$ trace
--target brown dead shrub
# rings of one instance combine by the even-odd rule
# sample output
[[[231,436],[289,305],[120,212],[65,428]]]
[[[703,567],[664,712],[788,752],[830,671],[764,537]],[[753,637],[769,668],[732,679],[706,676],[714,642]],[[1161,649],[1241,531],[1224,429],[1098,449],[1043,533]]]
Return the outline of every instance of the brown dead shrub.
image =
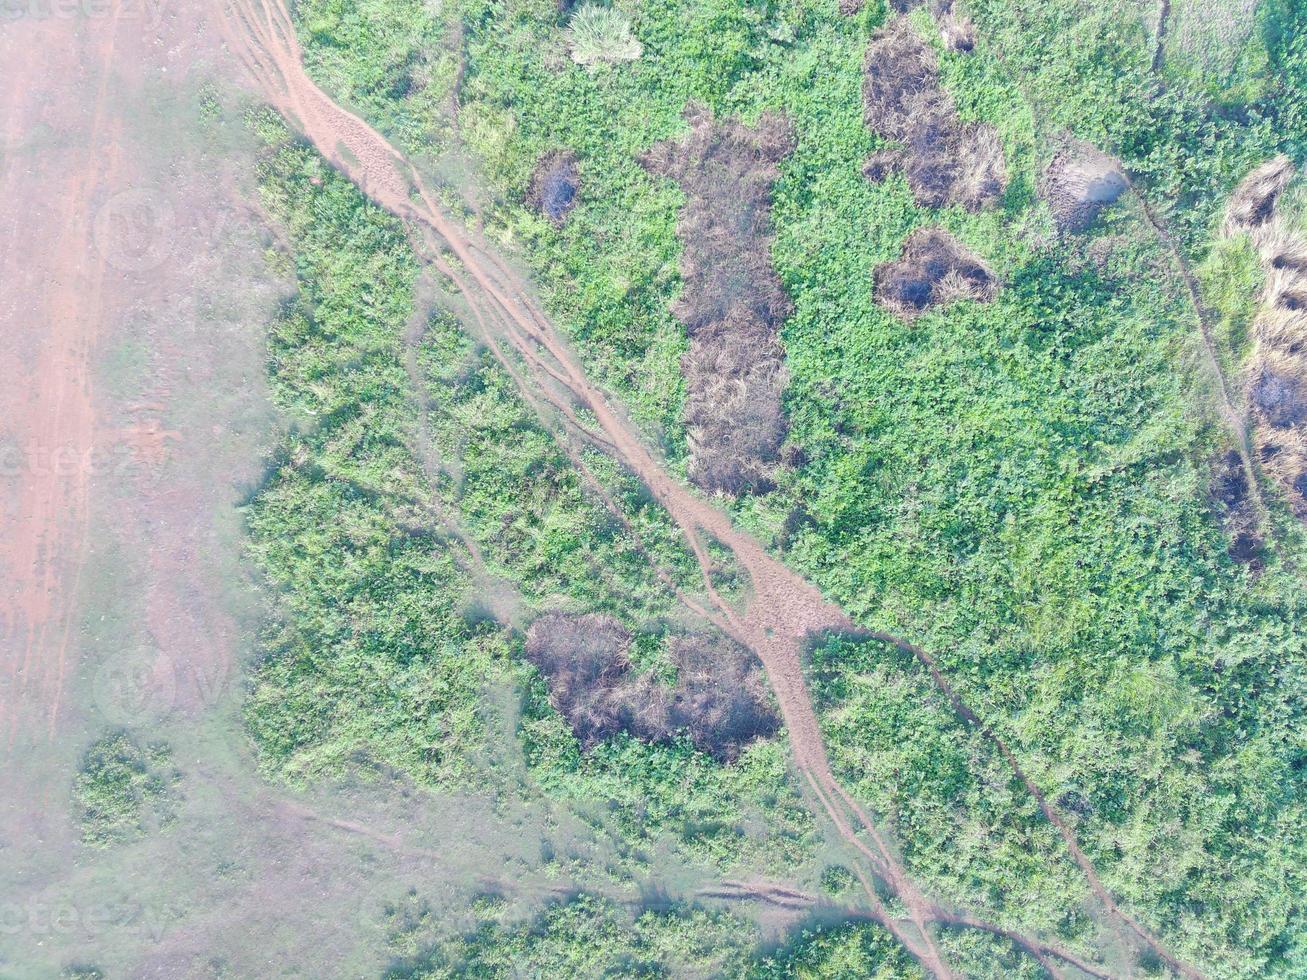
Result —
[[[1090,227],[1102,210],[1116,202],[1129,186],[1124,171],[1114,158],[1085,143],[1072,142],[1056,154],[1045,171],[1040,188],[1041,195],[1048,203],[1059,230],[1066,232],[1080,232]]]
[[[672,641],[671,653],[679,675],[675,687],[668,687],[648,673],[635,672],[627,655],[632,635],[613,618],[595,614],[577,616],[551,612],[536,619],[527,633],[526,656],[544,675],[552,704],[565,718],[584,750],[622,731],[648,743],[665,741],[684,730],[698,749],[724,762],[734,761],[745,746],[758,738],[776,733],[779,724],[761,668],[750,652],[718,634],[691,634]]]
[[[906,152],[897,156],[882,150],[869,159],[863,170],[870,180],[883,179],[892,167],[901,166],[918,204],[935,208],[957,203],[974,212],[996,201],[1006,187],[1007,177],[1002,149],[995,129],[987,124],[961,122],[952,99],[938,83],[938,65],[933,51],[904,18],[898,18],[872,36],[865,56],[863,81],[864,121],[877,134],[903,144]]]
[[[780,724],[761,668],[756,658],[746,649],[719,635],[700,633],[678,638],[672,645],[673,658],[678,670],[678,681],[670,696],[670,719],[673,727],[686,730],[697,748],[723,761],[734,761],[744,747],[757,739],[775,734]]]
[[[676,180],[688,198],[678,221],[683,292],[672,308],[690,337],[690,349],[682,363],[688,390],[686,421],[691,454],[689,478],[704,489],[734,493],[767,489],[786,430],[780,397],[785,384],[784,351],[776,330],[793,308],[771,264],[771,186],[780,174],[776,163],[794,149],[791,126],[780,116],[765,114],[755,128],[734,119],[716,120],[703,108],[692,104],[685,113],[692,130],[684,139],[659,143],[641,157],[640,162],[650,172]]]
[[[1280,195],[1286,188],[1296,173],[1296,169],[1288,156],[1281,154],[1264,163],[1248,174],[1235,190],[1227,207],[1224,229],[1227,236],[1243,233],[1253,234],[1270,223],[1274,217],[1276,204]]]
[[[627,653],[632,635],[616,620],[597,614],[574,616],[554,613],[538,617],[527,632],[526,657],[542,672],[548,683],[551,703],[566,719],[585,750],[620,731],[630,731],[640,736],[666,731],[666,709],[655,684],[645,676],[632,673]]]
[[[1224,230],[1227,235],[1247,234],[1257,249],[1266,275],[1261,308],[1251,327],[1252,349],[1247,366],[1245,391],[1256,422],[1254,438],[1262,465],[1287,493],[1290,506],[1299,517],[1307,520],[1307,242],[1285,230],[1277,211],[1279,199],[1296,175],[1296,169],[1287,156],[1280,155],[1255,168],[1236,188],[1227,207]]]
[[[888,309],[907,319],[912,319],[934,307],[964,299],[987,302],[997,293],[998,283],[990,270],[947,231],[935,227],[918,229],[909,235],[898,260],[878,266],[874,273],[876,298]]]
[[[561,226],[578,202],[579,180],[576,157],[571,151],[558,150],[544,154],[538,161],[531,178],[527,196],[527,205],[547,217],[556,225]]]
[[[1263,566],[1263,540],[1258,527],[1258,518],[1252,503],[1242,457],[1237,451],[1231,450],[1223,455],[1216,463],[1209,488],[1210,497],[1219,514],[1229,540],[1228,552],[1233,560],[1260,572]]]

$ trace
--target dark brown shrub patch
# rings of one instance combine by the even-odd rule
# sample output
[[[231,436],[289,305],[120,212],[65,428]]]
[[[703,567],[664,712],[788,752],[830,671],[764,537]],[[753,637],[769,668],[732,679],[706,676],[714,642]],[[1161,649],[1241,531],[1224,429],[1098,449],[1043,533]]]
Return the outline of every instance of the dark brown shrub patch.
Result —
[[[527,196],[528,206],[547,217],[556,225],[562,225],[568,215],[578,202],[579,180],[575,155],[569,151],[560,151],[549,152],[540,158],[532,175]]]
[[[632,635],[614,619],[599,615],[545,614],[533,623],[527,635],[526,657],[541,670],[549,687],[551,704],[562,714],[585,750],[621,731],[647,742],[664,742],[680,731],[686,732],[698,749],[724,762],[733,761],[750,742],[777,732],[779,724],[760,665],[746,649],[717,634],[691,634],[672,641],[672,658],[678,670],[677,684],[670,688],[649,674],[634,671],[627,655]]]
[[[755,128],[734,119],[715,120],[707,110],[693,105],[685,113],[692,130],[684,139],[656,144],[640,160],[650,172],[675,179],[688,198],[677,226],[683,248],[680,266],[684,292],[671,308],[690,336],[690,349],[682,363],[689,390],[685,414],[691,455],[689,470],[691,480],[705,489],[733,493],[765,491],[787,430],[780,397],[785,385],[784,352],[776,330],[793,308],[771,264],[771,186],[780,174],[775,164],[794,148],[790,125],[780,116],[764,115]]]
[[[1229,539],[1228,552],[1234,561],[1251,567],[1256,571],[1263,567],[1262,555],[1263,539],[1258,530],[1258,520],[1250,498],[1248,483],[1241,456],[1237,451],[1231,450],[1221,456],[1214,468],[1209,490],[1210,497]]]
[[[899,260],[880,265],[874,272],[876,298],[888,309],[908,319],[915,318],[933,307],[964,299],[988,302],[997,292],[997,282],[987,267],[946,231],[939,228],[919,228],[907,237]]]
[[[937,208],[956,203],[975,211],[993,202],[1003,193],[1007,180],[1002,149],[993,126],[961,122],[952,99],[939,85],[937,60],[933,51],[904,18],[898,18],[874,35],[865,54],[863,79],[864,119],[869,128],[886,138],[902,144],[907,151],[896,159],[881,153],[870,159],[864,171],[870,179],[883,179],[892,164],[902,167],[918,204]],[[957,43],[967,43],[963,26],[949,22]]]

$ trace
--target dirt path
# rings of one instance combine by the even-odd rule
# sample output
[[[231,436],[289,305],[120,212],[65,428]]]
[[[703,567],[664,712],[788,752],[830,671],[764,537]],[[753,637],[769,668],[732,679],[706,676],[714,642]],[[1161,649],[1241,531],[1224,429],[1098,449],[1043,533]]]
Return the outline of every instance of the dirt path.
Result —
[[[1154,49],[1151,61],[1150,71],[1155,74],[1161,71],[1165,58],[1165,47],[1171,12],[1171,0],[1158,0],[1157,13],[1157,22],[1154,34]]]
[[[0,279],[10,297],[0,317],[0,371],[7,380],[0,398],[0,439],[9,454],[7,469],[18,476],[0,540],[0,652],[9,695],[0,702],[0,729],[11,746],[20,727],[43,723],[51,731],[58,720],[68,663],[72,599],[76,593],[86,547],[89,481],[98,421],[92,402],[90,358],[104,319],[105,255],[94,247],[94,200],[101,183],[114,181],[121,161],[115,149],[120,121],[105,109],[105,88],[115,56],[120,5],[113,4],[106,27],[70,40],[57,22],[38,26],[45,43],[0,44],[0,57],[12,78],[32,78],[43,72],[92,73],[100,83],[89,120],[68,123],[83,129],[87,137],[67,167],[56,168],[58,187],[51,189],[52,177],[19,167],[20,155],[8,155],[0,186],[6,221],[0,245]],[[5,149],[15,150],[56,116],[77,118],[77,108],[44,106],[23,84],[4,85],[0,98]],[[38,201],[58,201],[37,219],[26,209]],[[33,707],[45,717],[23,717],[22,705]],[[51,66],[51,49],[61,54]]]
[[[1020,944],[1043,964],[1053,955],[1095,976],[1097,971],[1040,941],[941,908],[919,892],[875,823],[834,778],[802,671],[801,652],[812,636],[827,631],[857,631],[845,614],[733,525],[728,514],[699,498],[669,476],[616,407],[594,385],[516,275],[488,249],[471,240],[471,233],[436,204],[412,166],[369,124],[338,106],[307,77],[288,11],[276,1],[237,0],[225,22],[226,39],[272,104],[305,134],[310,143],[379,205],[416,225],[433,266],[449,278],[468,303],[489,344],[534,406],[543,400],[571,429],[615,455],[647,486],[683,532],[697,558],[711,608],[699,610],[758,655],[767,671],[791,740],[795,762],[820,805],[843,836],[894,891],[908,911],[908,925],[887,915],[869,882],[863,881],[877,916],[936,977],[952,977],[931,932],[932,922],[984,929]],[[1066,825],[1018,767],[1013,753],[998,745],[1065,840],[1099,900],[1180,973],[1198,976],[1168,953],[1157,940],[1115,905]],[[712,562],[702,539],[706,533],[728,548],[752,579],[753,599],[742,613],[717,595],[710,577]],[[963,716],[994,738],[954,693],[927,657],[932,676]],[[504,338],[530,369],[535,387],[528,386],[495,339]],[[598,433],[579,421],[571,405],[583,403],[598,423]],[[923,657],[925,653],[897,638],[880,636]]]

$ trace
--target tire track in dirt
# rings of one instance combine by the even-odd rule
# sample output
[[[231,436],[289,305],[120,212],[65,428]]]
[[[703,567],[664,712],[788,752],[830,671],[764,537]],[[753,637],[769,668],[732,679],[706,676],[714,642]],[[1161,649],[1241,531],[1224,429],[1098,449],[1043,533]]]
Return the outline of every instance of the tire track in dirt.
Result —
[[[24,78],[49,57],[50,49],[68,48],[61,68],[70,71],[90,65],[99,79],[89,131],[76,166],[69,168],[57,216],[51,224],[14,222],[4,239],[0,276],[7,284],[24,283],[15,294],[40,298],[29,310],[20,309],[17,302],[5,311],[3,334],[17,346],[20,336],[38,345],[34,360],[26,363],[21,350],[3,359],[4,376],[28,382],[12,384],[5,408],[4,437],[16,444],[21,461],[18,500],[0,542],[0,565],[9,589],[0,611],[10,696],[0,703],[0,726],[10,747],[18,734],[24,702],[41,706],[49,733],[54,731],[61,707],[73,621],[72,605],[79,588],[89,529],[90,462],[96,446],[96,416],[92,400],[90,358],[104,319],[105,257],[93,242],[92,206],[97,190],[113,179],[121,160],[116,149],[122,118],[106,109],[123,5],[118,1],[109,6],[105,28],[80,33],[72,46],[65,37],[17,46]],[[45,109],[20,85],[7,86],[5,147],[15,147],[40,128]],[[6,201],[29,199],[24,183],[34,175],[19,169],[19,156],[12,156],[0,184],[0,193]]]
[[[607,446],[643,482],[681,529],[697,558],[715,622],[758,655],[767,672],[787,728],[797,768],[844,839],[855,847],[905,904],[915,935],[887,915],[872,885],[859,872],[874,908],[892,933],[937,977],[952,977],[929,930],[932,922],[984,930],[1018,943],[1043,964],[1053,955],[1097,977],[1102,974],[1043,942],[940,907],[919,892],[875,824],[834,777],[802,672],[801,651],[812,636],[827,632],[863,632],[807,582],[781,564],[748,535],[737,530],[727,514],[695,496],[669,476],[605,395],[592,385],[545,315],[527,297],[524,285],[496,256],[472,242],[470,233],[434,202],[413,167],[369,124],[338,106],[306,75],[289,12],[276,0],[237,0],[226,12],[223,33],[268,100],[335,166],[381,207],[418,226],[433,265],[450,279],[471,307],[493,350],[533,406],[538,394],[576,430]],[[730,550],[752,580],[753,600],[741,613],[718,596],[710,578],[712,563],[701,538],[706,533]],[[1112,901],[1067,827],[1018,768],[1021,778],[1070,847],[1098,898],[1182,974],[1196,977]],[[533,393],[493,338],[503,335],[531,369],[538,386]],[[593,433],[576,417],[571,402],[585,404],[603,434]],[[930,662],[931,674],[957,706],[965,707]],[[877,635],[923,656],[918,649],[896,638]],[[1003,745],[1004,756],[1015,769],[1016,759]],[[968,708],[964,717],[980,725]]]

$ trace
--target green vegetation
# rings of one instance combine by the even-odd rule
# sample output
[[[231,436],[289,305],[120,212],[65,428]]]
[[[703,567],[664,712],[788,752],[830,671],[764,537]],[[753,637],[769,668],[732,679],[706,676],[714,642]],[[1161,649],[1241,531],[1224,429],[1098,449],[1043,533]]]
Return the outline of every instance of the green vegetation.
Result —
[[[97,847],[106,847],[136,840],[173,822],[177,804],[176,785],[181,776],[173,766],[171,750],[166,744],[154,744],[142,747],[128,732],[115,732],[101,737],[86,751],[73,785],[73,804],[83,843]]]
[[[1220,211],[1235,181],[1282,149],[1301,158],[1307,136],[1307,38],[1300,4],[1264,3],[1252,30],[1151,74],[1152,34],[1120,5],[972,0],[978,43],[973,53],[940,52],[942,82],[964,118],[998,129],[1010,182],[996,209],[917,208],[903,179],[871,184],[861,164],[878,142],[862,123],[860,66],[870,31],[887,15],[875,2],[851,18],[833,5],[650,0],[629,12],[643,55],[630,64],[593,72],[572,62],[566,20],[550,0],[468,0],[447,7],[377,1],[355,17],[316,0],[299,6],[311,69],[404,145],[435,153],[451,134],[435,119],[439,78],[453,78],[441,46],[456,36],[463,51],[459,129],[495,192],[484,212],[490,234],[519,249],[594,378],[612,389],[677,469],[686,458],[679,365],[687,341],[669,306],[678,292],[676,214],[683,197],[635,159],[656,142],[685,131],[681,115],[688,100],[754,121],[765,110],[783,111],[796,129],[774,190],[772,261],[795,305],[783,335],[792,464],[773,490],[731,503],[740,522],[862,624],[909,636],[938,657],[943,673],[1055,804],[1121,905],[1211,977],[1292,976],[1306,958],[1302,536],[1274,499],[1265,571],[1231,556],[1210,494],[1211,462],[1229,449],[1229,436],[1210,406],[1193,309],[1170,252],[1129,195],[1084,237],[1058,238],[1037,195],[1045,145],[1063,129],[1118,156],[1198,273],[1227,365],[1237,365],[1259,279],[1245,243],[1218,243]],[[477,574],[460,534],[484,551],[486,571],[531,607],[608,612],[641,636],[640,649],[657,664],[668,619],[677,613],[647,555],[692,588],[691,563],[665,516],[629,476],[596,452],[561,449],[500,367],[449,321],[436,317],[405,368],[415,265],[397,225],[294,144],[275,149],[263,174],[268,203],[287,231],[301,293],[276,325],[271,369],[279,397],[299,423],[249,512],[255,553],[284,599],[247,711],[268,767],[291,778],[337,773],[361,750],[433,787],[468,780],[491,735],[481,696],[488,684],[525,690],[520,734],[526,772],[558,801],[603,801],[593,819],[637,853],[666,835],[684,852],[717,867],[795,862],[810,852],[816,834],[791,787],[781,741],[759,743],[731,768],[693,751],[618,737],[584,754],[521,655],[518,638],[473,609]],[[960,719],[913,659],[875,643],[831,643],[810,664],[834,766],[853,791],[886,819],[909,868],[930,893],[1079,949],[1102,948],[1105,929],[1064,844],[988,739]],[[541,968],[586,973],[605,968],[588,934],[609,937],[630,963],[668,970],[713,916],[625,924],[614,909],[592,903],[557,907],[535,932],[484,926],[485,940],[461,939],[425,967],[507,969],[493,949]],[[913,229],[937,223],[982,258],[1003,285],[991,304],[959,303],[918,317],[909,327],[874,303],[871,269],[894,258]],[[548,151],[576,153],[580,202],[559,227],[524,206],[535,162]],[[947,950],[961,961],[1004,963],[998,976],[1035,969],[971,932],[948,935]],[[825,967],[794,958],[776,970],[836,976],[853,939],[824,939]],[[399,64],[445,65],[422,90],[388,88]],[[640,534],[640,546],[583,481],[582,459]],[[428,437],[438,466],[411,447]]]
[[[805,931],[790,945],[751,967],[746,976],[753,980],[855,980],[915,980],[923,975],[919,969],[884,929],[874,924],[866,924]]]
[[[632,478],[590,450],[584,458],[640,539],[638,543],[585,486],[577,469],[519,397],[505,371],[443,316],[432,318],[412,358],[421,397],[404,365],[416,265],[398,226],[265,115],[255,120],[270,145],[261,173],[265,205],[287,232],[300,289],[271,330],[270,368],[275,395],[298,425],[279,449],[270,476],[247,509],[254,557],[278,591],[281,613],[265,634],[265,654],[246,701],[246,718],[267,771],[289,781],[336,776],[372,764],[393,767],[431,788],[508,787],[506,772],[486,767],[504,736],[484,695],[491,687],[513,684],[526,694],[520,730],[523,761],[536,787],[577,808],[596,831],[618,838],[623,878],[648,861],[659,838],[667,835],[684,857],[716,867],[780,870],[806,858],[816,840],[812,817],[788,782],[783,741],[758,742],[733,766],[724,766],[683,740],[653,745],[622,738],[583,754],[534,669],[521,658],[521,639],[485,613],[484,579],[534,606],[603,610],[631,624],[649,667],[666,669],[664,637],[675,624],[672,597],[650,568],[649,554],[688,587],[696,574],[667,517]],[[431,458],[444,466],[432,480],[424,464]],[[473,542],[486,567],[479,570],[465,542]]]
[[[661,977],[712,976],[754,980],[800,979],[811,980],[913,980],[922,976],[885,930],[873,924],[861,924],[806,931],[790,945],[767,957],[753,957],[752,950],[759,938],[755,926],[730,914],[680,906],[632,914],[612,901],[584,893],[571,901],[549,907],[537,920],[524,924],[506,924],[493,920],[484,922],[474,933],[442,944],[386,975],[393,980],[437,980],[469,976],[492,978],[526,976],[595,977]]]
[[[568,41],[572,59],[579,64],[589,66],[607,62],[621,62],[635,60],[642,54],[642,46],[631,34],[629,20],[619,11],[594,3],[586,3],[578,8],[571,17],[568,27]]]

